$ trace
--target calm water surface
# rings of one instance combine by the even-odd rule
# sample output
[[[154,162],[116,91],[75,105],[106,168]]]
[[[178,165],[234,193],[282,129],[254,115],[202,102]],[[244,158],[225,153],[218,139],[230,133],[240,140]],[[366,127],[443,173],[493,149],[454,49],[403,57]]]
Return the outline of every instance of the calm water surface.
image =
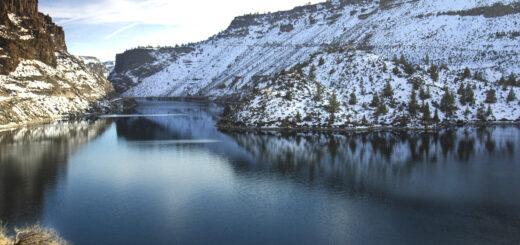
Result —
[[[213,127],[222,109],[213,105],[193,103],[141,101],[135,115],[102,118],[98,120],[55,124],[21,129],[0,133],[0,219],[12,227],[37,222],[54,228],[63,236],[76,244],[520,244],[520,127],[455,128],[438,132],[390,132],[331,134],[232,133],[220,132]]]

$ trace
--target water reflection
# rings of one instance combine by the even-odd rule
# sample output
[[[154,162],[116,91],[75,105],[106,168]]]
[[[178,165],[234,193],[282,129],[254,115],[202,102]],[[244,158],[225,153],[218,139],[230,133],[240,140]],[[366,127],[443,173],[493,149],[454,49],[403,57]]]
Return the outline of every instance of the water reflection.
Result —
[[[252,154],[254,158],[261,159],[264,164],[264,170],[271,172],[275,171],[303,183],[324,185],[353,195],[382,197],[394,200],[399,199],[419,201],[488,205],[492,203],[520,206],[520,195],[512,195],[520,184],[520,164],[518,155],[520,135],[519,127],[507,127],[477,128],[473,127],[445,129],[440,131],[426,132],[360,132],[345,134],[323,134],[301,133],[294,134],[245,132],[238,133],[228,132],[238,145]]]
[[[0,133],[0,220],[9,221],[9,225],[23,225],[34,222],[40,218],[46,196],[54,191],[58,182],[66,175],[68,157],[82,145],[92,140],[104,132],[112,122],[108,120],[98,121],[63,122],[40,126],[22,128]]]

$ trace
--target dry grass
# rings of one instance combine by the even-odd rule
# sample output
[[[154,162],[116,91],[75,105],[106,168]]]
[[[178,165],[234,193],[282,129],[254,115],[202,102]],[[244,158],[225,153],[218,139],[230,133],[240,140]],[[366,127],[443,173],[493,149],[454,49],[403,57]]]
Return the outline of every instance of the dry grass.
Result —
[[[41,227],[40,225],[27,226],[27,227],[21,229],[15,228],[15,236],[13,237],[8,235],[9,233],[3,224],[0,228],[0,245],[64,245],[69,244],[66,240],[62,239],[54,230]]]

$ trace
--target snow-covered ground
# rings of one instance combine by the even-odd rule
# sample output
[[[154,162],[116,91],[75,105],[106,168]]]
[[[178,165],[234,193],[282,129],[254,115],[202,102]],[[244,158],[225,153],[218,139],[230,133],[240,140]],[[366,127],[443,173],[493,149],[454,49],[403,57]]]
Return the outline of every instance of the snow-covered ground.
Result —
[[[494,81],[504,74],[515,73],[520,75],[519,55],[520,43],[519,1],[503,0],[410,1],[404,0],[387,1],[386,5],[373,2],[355,4],[336,0],[325,3],[300,7],[290,11],[237,17],[228,29],[203,42],[190,45],[193,51],[182,53],[173,49],[169,52],[154,50],[148,51],[154,58],[153,64],[147,64],[115,74],[113,83],[129,79],[135,86],[122,95],[130,97],[195,96],[207,96],[218,98],[230,96],[241,97],[250,93],[260,78],[278,73],[283,69],[287,70],[297,64],[306,62],[318,53],[333,49],[348,48],[367,51],[368,59],[373,54],[387,59],[404,54],[409,62],[420,65],[428,55],[431,62],[438,65],[446,64],[452,71],[462,71],[465,67],[482,72],[489,81]],[[489,17],[486,13],[495,13],[494,6],[514,9],[504,15]],[[326,84],[334,83],[339,78],[332,76],[320,76],[319,82]],[[483,8],[483,14],[467,14],[477,8]],[[164,67],[157,71],[143,72],[148,67]],[[327,64],[322,70],[332,70]],[[368,78],[371,74],[359,74]]]
[[[481,120],[477,109],[483,107],[486,114],[489,108],[492,113],[485,116],[487,120],[503,120],[512,121],[520,119],[520,104],[517,98],[508,102],[508,96],[511,91],[519,98],[520,87],[512,86],[504,86],[494,81],[482,81],[472,78],[463,78],[459,72],[440,67],[438,81],[433,80],[428,71],[433,66],[424,64],[416,67],[417,71],[410,75],[405,72],[405,66],[362,51],[348,51],[319,54],[302,67],[293,69],[289,74],[278,76],[259,83],[251,95],[239,105],[221,122],[223,126],[232,126],[262,128],[311,127],[354,128],[361,128],[390,125],[408,127],[422,127],[426,124],[432,126],[446,120],[453,122],[459,121],[472,122]],[[451,117],[441,107],[441,101],[447,89],[454,95],[456,108]],[[469,86],[473,92],[473,103],[461,103],[461,95],[457,94],[461,85],[465,88]],[[411,113],[409,107],[413,90],[415,90],[417,107],[415,115]],[[486,103],[487,91],[495,90],[497,103]],[[377,114],[379,106],[372,104],[374,96],[377,96],[387,111]],[[330,107],[333,95],[336,94],[337,108],[332,119]],[[427,105],[431,120],[424,120],[426,112],[421,109]],[[391,95],[384,97],[384,90],[390,84]],[[438,121],[433,120],[436,112],[438,116]],[[328,83],[321,83],[317,81],[328,81]],[[425,96],[421,97],[421,89]]]
[[[64,118],[76,114],[84,113],[95,107],[111,108],[108,99],[114,91],[110,83],[103,77],[93,72],[75,57],[67,53],[56,53],[58,63],[56,69],[37,60],[22,60],[16,70],[8,75],[0,75],[0,128]]]

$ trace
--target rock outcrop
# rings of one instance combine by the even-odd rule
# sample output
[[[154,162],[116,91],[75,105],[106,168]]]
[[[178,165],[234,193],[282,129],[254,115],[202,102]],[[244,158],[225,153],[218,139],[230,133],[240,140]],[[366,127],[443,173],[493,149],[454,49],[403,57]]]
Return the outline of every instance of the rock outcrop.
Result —
[[[38,0],[7,0],[0,3],[0,47],[3,47],[0,51],[0,74],[6,75],[15,70],[21,60],[25,59],[32,60],[37,60],[56,68],[57,62],[55,52],[59,51],[66,52],[65,35],[62,27],[60,27],[53,23],[51,17],[38,12]]]
[[[12,127],[16,126],[60,119],[87,113],[105,112],[122,107],[114,104],[122,104],[117,100],[113,87],[103,75],[92,70],[80,60],[67,52],[64,32],[62,28],[53,23],[50,17],[38,12],[38,0],[5,0],[0,3],[0,128]]]

